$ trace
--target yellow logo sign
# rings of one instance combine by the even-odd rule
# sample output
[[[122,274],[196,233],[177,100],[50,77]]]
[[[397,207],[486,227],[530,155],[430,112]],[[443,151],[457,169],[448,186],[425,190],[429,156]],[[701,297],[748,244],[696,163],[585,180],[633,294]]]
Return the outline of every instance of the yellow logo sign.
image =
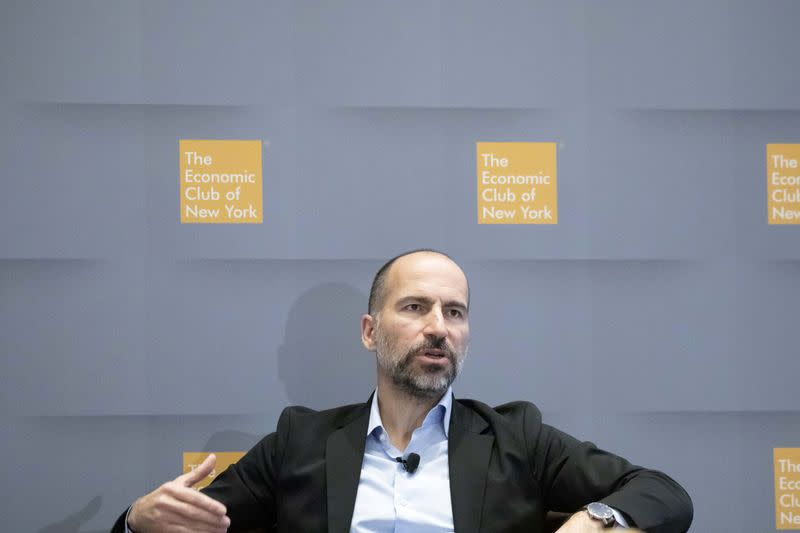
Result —
[[[800,144],[767,144],[767,181],[768,203],[768,221],[769,225],[800,224]]]
[[[181,223],[263,223],[262,196],[262,142],[258,140],[179,140],[180,166]]]
[[[209,485],[214,478],[221,473],[231,465],[235,463],[245,455],[246,452],[183,452],[183,474],[187,473],[195,469],[212,453],[216,454],[216,462],[215,467],[209,475],[194,486],[199,489],[203,488]]]
[[[800,530],[800,448],[774,448],[774,455],[775,494],[776,514],[776,530]]]
[[[478,224],[558,224],[556,164],[556,143],[512,142],[477,142],[478,212]]]

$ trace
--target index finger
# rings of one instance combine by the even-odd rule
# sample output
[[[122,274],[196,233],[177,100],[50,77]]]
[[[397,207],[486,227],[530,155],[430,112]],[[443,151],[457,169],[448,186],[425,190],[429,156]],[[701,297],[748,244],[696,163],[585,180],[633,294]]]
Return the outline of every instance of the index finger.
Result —
[[[207,511],[215,515],[221,516],[225,516],[227,512],[226,507],[220,502],[196,490],[186,487],[177,487],[173,494],[176,499],[193,506]]]
[[[213,471],[216,461],[216,456],[212,453],[198,466],[189,472],[175,478],[176,482],[184,486],[189,487],[193,486]]]

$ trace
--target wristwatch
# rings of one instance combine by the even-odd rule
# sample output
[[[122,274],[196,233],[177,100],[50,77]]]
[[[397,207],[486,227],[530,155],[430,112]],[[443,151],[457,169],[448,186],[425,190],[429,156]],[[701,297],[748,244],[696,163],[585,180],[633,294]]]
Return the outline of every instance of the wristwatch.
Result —
[[[615,516],[611,507],[603,503],[597,502],[592,502],[583,508],[589,515],[592,519],[601,521],[604,525],[607,528],[615,524],[616,522]]]

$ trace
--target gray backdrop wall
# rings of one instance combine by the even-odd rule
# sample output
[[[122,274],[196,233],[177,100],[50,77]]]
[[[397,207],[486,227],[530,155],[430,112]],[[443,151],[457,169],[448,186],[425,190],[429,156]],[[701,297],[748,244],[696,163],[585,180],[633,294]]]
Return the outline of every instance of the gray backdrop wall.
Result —
[[[358,326],[372,274],[383,260],[405,249],[433,245],[454,254],[471,277],[473,343],[455,393],[493,403],[526,398],[540,405],[548,422],[639,462],[667,471],[687,487],[696,505],[695,532],[774,531],[772,448],[800,446],[798,315],[800,296],[800,227],[766,225],[765,143],[800,142],[800,3],[791,1],[559,2],[98,1],[1,2],[0,194],[0,512],[3,532],[102,532],[132,499],[180,472],[183,450],[244,450],[273,428],[281,408],[294,402],[320,407],[367,399],[373,381],[373,358],[359,346]],[[179,225],[177,142],[182,138],[264,139],[264,223],[260,225]],[[555,226],[479,226],[476,222],[475,147],[477,141],[558,141],[559,223]]]

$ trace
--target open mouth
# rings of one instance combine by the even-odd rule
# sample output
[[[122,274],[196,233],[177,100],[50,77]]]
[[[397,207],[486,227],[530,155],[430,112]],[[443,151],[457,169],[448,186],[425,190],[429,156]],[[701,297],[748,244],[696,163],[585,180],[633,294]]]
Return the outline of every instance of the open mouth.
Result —
[[[421,358],[432,361],[447,361],[449,360],[445,351],[436,349],[426,349],[419,352],[418,355]]]

